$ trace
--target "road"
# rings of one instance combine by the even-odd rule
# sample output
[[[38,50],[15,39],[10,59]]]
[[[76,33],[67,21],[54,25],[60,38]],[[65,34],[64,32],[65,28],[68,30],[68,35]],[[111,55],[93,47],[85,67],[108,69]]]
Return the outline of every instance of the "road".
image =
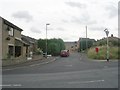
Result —
[[[5,70],[3,68],[3,87],[6,88],[117,88],[118,86],[118,62],[116,61],[109,61],[111,62],[103,61],[99,61],[89,60],[86,56],[85,54],[75,53],[71,53],[69,57],[58,57],[56,61],[46,64],[42,65],[38,63],[39,64],[35,64],[27,66],[16,68]]]

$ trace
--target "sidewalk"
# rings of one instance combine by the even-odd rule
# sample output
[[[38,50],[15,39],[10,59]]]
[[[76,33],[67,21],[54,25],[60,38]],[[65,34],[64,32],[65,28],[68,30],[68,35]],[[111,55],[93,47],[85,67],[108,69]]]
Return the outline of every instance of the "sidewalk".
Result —
[[[108,62],[107,60],[96,60],[98,59],[94,60],[96,59],[91,59],[92,61],[101,62]],[[109,62],[114,62],[118,62],[120,60],[114,59],[110,59]]]
[[[43,56],[39,55],[38,56],[34,56],[31,60],[27,60],[27,57],[22,59],[14,59],[6,60],[2,60],[2,67],[7,66],[11,66],[21,64],[28,62],[37,60],[41,60],[44,59]]]
[[[2,65],[3,70],[4,69],[17,67],[21,67],[30,65],[33,66],[31,65],[35,65],[39,64],[37,65],[46,64],[54,61],[58,58],[56,57],[52,57],[44,58],[46,57],[43,57],[39,58],[35,59],[35,58],[31,60],[22,60],[21,62],[13,63],[8,64],[8,61],[6,65],[4,65],[6,64]],[[19,61],[20,61],[20,60],[19,59]]]

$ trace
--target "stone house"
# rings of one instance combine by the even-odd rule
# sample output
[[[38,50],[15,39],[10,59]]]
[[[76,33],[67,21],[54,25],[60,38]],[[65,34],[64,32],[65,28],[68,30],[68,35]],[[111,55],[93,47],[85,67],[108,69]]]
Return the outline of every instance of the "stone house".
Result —
[[[0,59],[18,59],[25,58],[27,53],[28,53],[29,44],[28,44],[21,39],[21,33],[23,30],[17,26],[8,21],[1,17],[0,18]]]
[[[21,35],[21,37],[22,41],[26,42],[29,46],[28,51],[28,55],[27,56],[31,55],[30,54],[31,51],[34,55],[37,49],[37,40],[31,37],[23,35]]]

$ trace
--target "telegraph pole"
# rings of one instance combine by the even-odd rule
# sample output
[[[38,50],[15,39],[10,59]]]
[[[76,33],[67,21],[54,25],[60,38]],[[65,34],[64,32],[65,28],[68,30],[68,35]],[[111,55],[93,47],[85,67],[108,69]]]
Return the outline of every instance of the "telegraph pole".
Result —
[[[87,51],[88,47],[88,43],[87,40],[88,42],[87,37],[87,25],[86,28],[86,53]]]

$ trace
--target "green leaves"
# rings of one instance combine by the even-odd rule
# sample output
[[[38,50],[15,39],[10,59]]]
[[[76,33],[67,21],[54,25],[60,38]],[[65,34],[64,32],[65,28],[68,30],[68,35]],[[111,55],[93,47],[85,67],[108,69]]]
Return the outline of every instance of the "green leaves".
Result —
[[[60,51],[65,49],[65,45],[63,40],[61,39],[57,39],[53,38],[55,39],[48,39],[47,42],[47,53],[52,55],[55,56],[60,54]],[[38,47],[41,48],[42,51],[45,52],[46,52],[46,39],[39,39],[38,42]]]
[[[91,39],[87,39],[87,42],[85,38],[80,40],[80,45],[79,43],[80,47],[80,51],[85,50],[87,49],[85,48],[89,48],[92,47],[95,41],[96,40]],[[86,46],[86,44],[87,44],[87,45]]]

